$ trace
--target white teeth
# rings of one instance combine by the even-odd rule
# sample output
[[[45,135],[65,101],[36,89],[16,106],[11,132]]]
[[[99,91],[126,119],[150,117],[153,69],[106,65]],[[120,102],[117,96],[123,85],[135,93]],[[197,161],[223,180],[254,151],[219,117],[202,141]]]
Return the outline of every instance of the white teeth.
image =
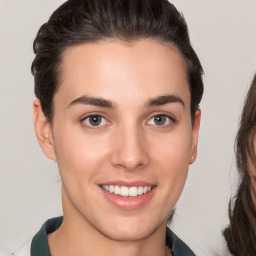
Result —
[[[115,192],[114,191],[114,187],[115,186],[111,185],[110,184],[108,192],[109,191],[111,193]]]
[[[137,187],[130,187],[129,190],[129,195],[130,197],[134,197],[137,196],[137,189],[138,191]]]
[[[119,195],[120,193],[120,187],[119,186],[115,186],[114,189],[114,194]]]
[[[153,188],[150,186],[141,186],[137,187],[135,186],[131,187],[114,185],[102,185],[102,188],[107,191],[111,193],[125,197],[134,197],[142,195],[147,193]]]
[[[124,186],[121,186],[120,193],[121,196],[128,196],[129,195],[129,191],[128,187]]]
[[[103,189],[108,191],[109,190],[109,186],[107,185],[103,185],[103,187],[102,185]]]
[[[141,186],[139,187],[138,188],[137,193],[138,195],[142,195],[143,193],[143,187]]]

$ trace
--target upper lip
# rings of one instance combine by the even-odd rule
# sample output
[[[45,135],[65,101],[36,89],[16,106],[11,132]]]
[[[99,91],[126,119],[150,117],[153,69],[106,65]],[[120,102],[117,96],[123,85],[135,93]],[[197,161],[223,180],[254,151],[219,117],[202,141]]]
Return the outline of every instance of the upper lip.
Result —
[[[116,181],[111,181],[103,182],[99,184],[100,186],[105,185],[113,185],[122,186],[131,187],[136,186],[134,187],[144,186],[148,186],[152,187],[156,185],[154,184],[149,182],[143,181],[134,181],[130,182],[121,180],[114,180]]]

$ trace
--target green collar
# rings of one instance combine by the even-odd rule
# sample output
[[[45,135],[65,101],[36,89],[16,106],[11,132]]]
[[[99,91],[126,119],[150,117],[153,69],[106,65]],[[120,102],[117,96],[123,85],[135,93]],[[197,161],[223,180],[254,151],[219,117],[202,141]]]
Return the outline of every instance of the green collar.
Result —
[[[58,218],[53,218],[46,221],[41,228],[38,233],[34,236],[32,241],[31,246],[30,252],[31,256],[51,256],[50,253],[50,252],[47,239],[47,235],[55,231],[59,228],[62,223],[63,219],[63,217],[56,217]]]
[[[56,217],[58,218],[53,218],[46,221],[43,225],[39,231],[34,237],[31,244],[31,256],[51,256],[47,240],[47,235],[55,231],[59,228],[62,223],[63,219],[63,217]],[[174,256],[195,256],[195,255],[187,245],[181,240],[168,228],[167,227],[166,236],[166,245],[171,249]]]

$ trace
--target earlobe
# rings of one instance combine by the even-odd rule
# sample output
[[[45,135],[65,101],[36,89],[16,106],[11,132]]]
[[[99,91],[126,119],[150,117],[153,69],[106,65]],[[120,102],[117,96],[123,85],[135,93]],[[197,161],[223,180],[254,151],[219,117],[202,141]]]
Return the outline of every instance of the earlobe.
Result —
[[[36,99],[33,103],[33,107],[34,127],[37,139],[44,153],[49,159],[56,160],[56,156],[55,154],[53,137],[52,132],[52,128],[50,123],[44,115],[39,99]]]
[[[201,111],[202,110],[198,109],[195,114],[195,118],[193,127],[192,136],[192,144],[190,158],[190,164],[194,163],[197,157],[197,152],[198,140],[199,132],[201,117]]]
[[[192,150],[192,151],[189,164],[193,164],[195,161],[197,157],[197,146],[195,146]]]

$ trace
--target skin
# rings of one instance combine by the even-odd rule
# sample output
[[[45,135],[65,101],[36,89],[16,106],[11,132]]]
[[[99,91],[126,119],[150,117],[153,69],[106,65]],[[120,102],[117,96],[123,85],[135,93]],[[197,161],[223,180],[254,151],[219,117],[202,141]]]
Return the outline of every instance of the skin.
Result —
[[[182,191],[188,172],[188,166],[196,160],[200,115],[200,110],[196,112],[194,125],[192,127],[190,108],[190,93],[186,75],[185,64],[181,55],[173,45],[144,39],[131,43],[116,40],[75,46],[66,50],[62,63],[61,84],[54,97],[54,115],[52,125],[44,117],[39,100],[34,100],[34,123],[38,140],[46,156],[57,162],[63,183],[62,190],[64,220],[62,226],[55,232],[48,236],[51,254],[55,256],[62,255],[141,255],[171,255],[165,245],[166,217],[177,201]],[[113,181],[132,182],[143,181],[154,185],[154,190],[149,201],[136,209],[125,209],[114,205],[107,200],[100,185]],[[97,106],[87,101],[88,97],[100,98],[108,101],[112,106]],[[103,119],[99,126],[92,126],[89,121],[89,115],[101,115]],[[172,95],[163,103],[152,104],[153,100],[165,95]],[[160,125],[153,118],[158,115],[166,116],[166,122]],[[86,100],[80,100],[86,95]]]

